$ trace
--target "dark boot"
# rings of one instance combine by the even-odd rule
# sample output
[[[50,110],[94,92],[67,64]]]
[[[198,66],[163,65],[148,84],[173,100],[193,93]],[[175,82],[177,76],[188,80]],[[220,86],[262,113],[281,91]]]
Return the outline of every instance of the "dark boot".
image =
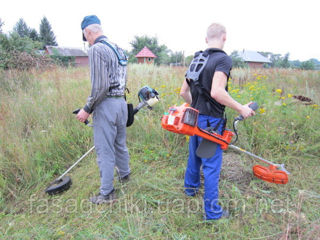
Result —
[[[113,189],[109,194],[105,195],[104,195],[100,193],[97,195],[90,198],[90,201],[95,204],[97,204],[110,203],[114,202],[116,199],[115,190]]]
[[[119,177],[119,181],[122,183],[127,183],[130,179],[130,172],[129,174],[123,177]]]

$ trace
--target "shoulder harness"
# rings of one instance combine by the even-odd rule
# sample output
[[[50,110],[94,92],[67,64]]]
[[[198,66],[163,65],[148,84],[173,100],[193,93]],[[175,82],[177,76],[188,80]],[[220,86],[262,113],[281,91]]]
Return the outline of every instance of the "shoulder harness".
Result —
[[[202,83],[199,80],[200,75],[203,71],[208,61],[211,54],[215,52],[221,52],[225,54],[226,54],[223,50],[219,49],[211,49],[208,51],[200,51],[196,52],[194,57],[185,75],[186,80],[189,86],[190,86],[190,81],[194,81],[193,82],[198,92],[206,98],[206,104],[208,108],[209,109],[210,109],[210,105],[214,105],[218,104],[212,99],[210,92],[207,89],[203,87]],[[226,116],[224,116],[214,129],[209,129],[215,131],[216,131],[223,120],[225,120],[223,128],[223,132],[225,127],[227,120]],[[208,128],[210,128],[209,123],[208,124]]]
[[[100,42],[106,45],[111,48],[116,55],[118,59],[119,64],[122,66],[127,66],[128,61],[128,57],[127,56],[123,51],[123,50],[118,47],[118,46],[111,43],[103,39],[98,42]]]

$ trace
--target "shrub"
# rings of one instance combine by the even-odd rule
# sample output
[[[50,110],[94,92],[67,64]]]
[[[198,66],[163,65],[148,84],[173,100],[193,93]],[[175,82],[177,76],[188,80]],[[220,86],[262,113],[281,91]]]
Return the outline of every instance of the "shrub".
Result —
[[[9,34],[11,35],[0,34],[0,68],[7,69],[14,69],[25,70],[30,69],[36,67],[44,67],[53,62],[45,56],[41,55],[38,50],[41,46],[41,42],[34,41],[28,37],[21,37],[16,33]]]

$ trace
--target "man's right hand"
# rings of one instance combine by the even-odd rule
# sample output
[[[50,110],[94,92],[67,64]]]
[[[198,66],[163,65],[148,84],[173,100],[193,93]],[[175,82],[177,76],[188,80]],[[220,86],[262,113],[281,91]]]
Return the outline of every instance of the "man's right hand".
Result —
[[[247,117],[253,116],[255,115],[255,111],[254,111],[248,106],[253,102],[251,102],[247,104],[242,106],[242,107],[240,111],[241,117],[242,115],[244,119],[249,118]]]

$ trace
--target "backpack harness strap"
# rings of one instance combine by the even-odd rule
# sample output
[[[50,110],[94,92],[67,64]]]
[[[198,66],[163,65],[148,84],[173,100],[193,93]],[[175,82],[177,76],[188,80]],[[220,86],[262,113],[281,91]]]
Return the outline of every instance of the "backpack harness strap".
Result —
[[[127,66],[128,60],[128,58],[125,53],[120,54],[119,49],[117,46],[115,46],[109,42],[103,39],[98,42],[100,42],[106,45],[111,48],[116,55],[118,59],[119,64],[122,66]]]
[[[121,66],[127,66],[128,60],[128,58],[126,54],[121,50],[121,54],[118,47],[119,46],[114,45],[106,40],[104,39],[99,40],[97,41],[106,45],[111,49],[112,49],[116,56],[117,56],[118,62]],[[120,84],[116,84],[118,85],[112,86],[109,89],[110,92],[113,89],[117,88],[121,85]],[[126,100],[126,93],[124,96]],[[125,88],[128,90],[130,89]],[[129,94],[129,91],[128,92]]]
[[[199,94],[205,96],[206,100],[206,105],[208,109],[211,109],[211,105],[212,105],[216,106],[217,104],[212,98],[210,93],[207,89],[203,87],[202,83],[199,80],[200,75],[203,71],[209,59],[210,55],[211,54],[215,52],[221,52],[225,54],[224,50],[218,49],[210,49],[210,53],[209,51],[202,51],[196,52],[194,57],[185,75],[186,81],[190,87],[190,83],[192,80]],[[215,131],[216,131],[220,125],[225,119],[224,124],[222,131],[222,133],[225,129],[226,124],[227,120],[226,114],[224,114],[224,116],[214,128],[210,126],[209,120],[208,122],[207,120],[208,130]]]

